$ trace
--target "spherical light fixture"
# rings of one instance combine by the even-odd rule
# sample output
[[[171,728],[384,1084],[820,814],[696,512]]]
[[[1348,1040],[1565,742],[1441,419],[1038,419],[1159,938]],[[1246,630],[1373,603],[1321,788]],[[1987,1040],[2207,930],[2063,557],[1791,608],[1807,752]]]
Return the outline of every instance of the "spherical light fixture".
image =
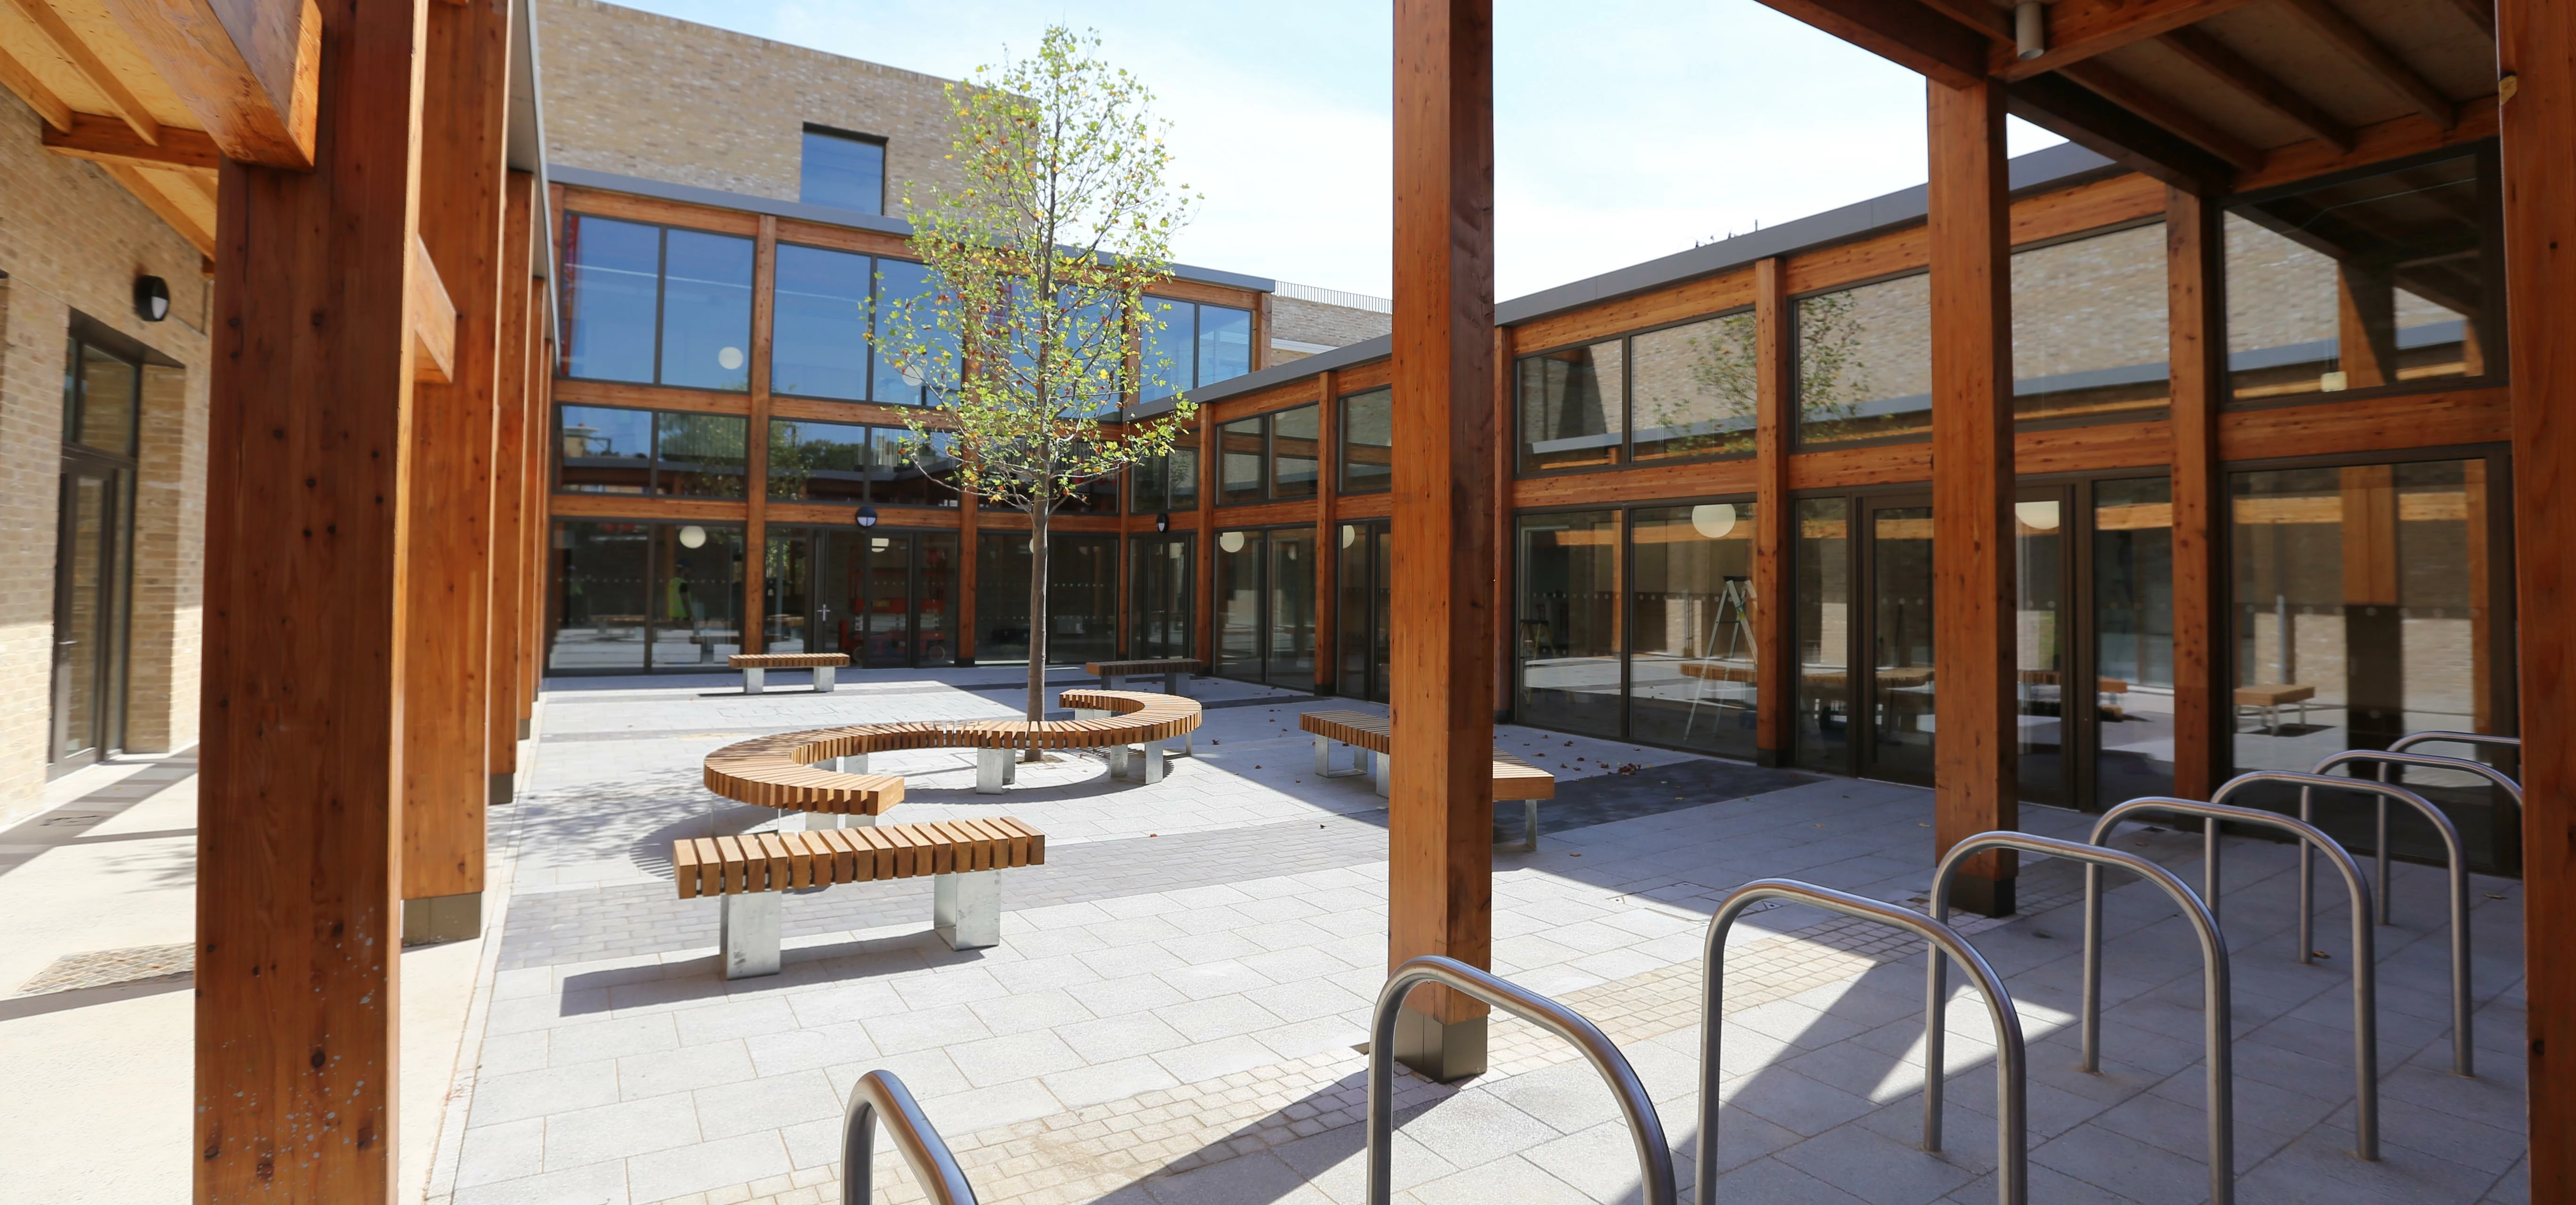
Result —
[[[2058,529],[2061,522],[2059,501],[2051,500],[2018,502],[2015,506],[2015,514],[2022,526],[2038,531],[2053,531]]]
[[[856,512],[855,521],[857,526],[863,530],[872,528],[878,523],[878,515],[872,506],[864,505]]]
[[[1691,512],[1692,527],[1703,537],[1711,540],[1724,538],[1733,530],[1739,520],[1736,505],[1726,503],[1695,505]]]
[[[707,533],[704,527],[696,525],[688,525],[680,528],[676,538],[684,548],[695,549],[703,547],[707,540]]]
[[[1218,541],[1220,548],[1227,553],[1236,553],[1242,551],[1246,543],[1245,533],[1238,531],[1229,531],[1221,534]]]
[[[726,371],[733,371],[741,369],[745,362],[745,355],[741,348],[726,345],[716,353],[717,364]]]

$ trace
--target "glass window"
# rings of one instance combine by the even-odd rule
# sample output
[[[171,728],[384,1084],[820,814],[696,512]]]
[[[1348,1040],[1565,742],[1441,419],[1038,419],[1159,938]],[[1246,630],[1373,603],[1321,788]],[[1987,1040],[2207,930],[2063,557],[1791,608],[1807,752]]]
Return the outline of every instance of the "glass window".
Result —
[[[1529,517],[1520,522],[1517,715],[1534,719],[1542,717],[1549,728],[1614,737],[1621,731],[1621,669],[1618,642],[1618,514],[1606,511]]]
[[[1796,522],[1794,617],[1799,663],[1792,720],[1795,761],[1799,766],[1838,772],[1850,768],[1852,597],[1849,500],[1842,498],[1818,498],[1796,502]]]
[[[1148,297],[1145,305],[1158,325],[1145,333],[1141,365],[1143,381],[1140,400],[1151,401],[1172,396],[1195,386],[1198,307],[1190,303]]]
[[[2017,252],[2011,260],[2015,415],[2021,421],[2109,417],[2132,421],[2160,417],[2169,397],[2169,337],[2164,227],[2158,223]]]
[[[1383,702],[1388,699],[1391,628],[1391,540],[1388,520],[1339,525],[1337,547],[1337,668],[1335,688],[1338,694]]]
[[[1215,590],[1218,609],[1216,674],[1240,680],[1259,681],[1262,667],[1261,574],[1266,553],[1265,533],[1258,531],[1227,531],[1219,534],[1216,541]]]
[[[1048,564],[1049,664],[1076,664],[1115,655],[1116,536],[1057,532],[1051,534]],[[1023,532],[989,531],[976,539],[978,561],[976,658],[981,664],[1029,659],[1030,536]]]
[[[1519,361],[1520,467],[1522,472],[1618,463],[1624,428],[1624,348],[1615,340],[1523,358]]]
[[[875,426],[869,430],[872,444],[870,479],[870,501],[879,504],[917,506],[958,507],[959,497],[951,482],[957,463],[954,454],[954,436],[945,432],[930,432],[926,443],[908,451],[913,441],[908,429]]]
[[[872,214],[883,214],[886,146],[883,141],[808,126],[804,129],[799,202],[820,205]]]
[[[1198,307],[1196,385],[1202,387],[1249,373],[1252,366],[1252,313],[1245,309],[1203,304]]]
[[[745,595],[743,533],[739,527],[660,524],[652,527],[658,603],[652,608],[651,665],[657,669],[689,667],[708,672],[723,672],[728,656],[741,652],[741,610]]]
[[[777,249],[771,388],[778,394],[863,401],[868,397],[871,296],[873,261],[867,256],[780,243]]]
[[[1807,447],[1879,438],[1928,434],[1930,427],[1930,359],[1928,275],[1916,275],[1797,300],[1798,441]]]
[[[1754,450],[1758,380],[1754,314],[1749,310],[1636,335],[1630,339],[1630,358],[1633,455],[1637,460],[1710,455],[1750,455]]]
[[[2016,758],[2019,799],[2058,806],[2067,805],[2071,726],[2078,722],[2088,696],[2071,676],[2074,667],[2069,599],[2071,556],[2067,486],[2025,488],[2014,507],[2015,528]]]
[[[1339,488],[1342,493],[1380,492],[1392,488],[1392,388],[1380,388],[1343,398],[1340,429]]]
[[[1196,509],[1200,492],[1200,459],[1197,433],[1191,432],[1179,437],[1168,457],[1167,479],[1169,492],[1168,511]]]
[[[1935,691],[1932,607],[1934,542],[1931,507],[1879,505],[1870,508],[1869,578],[1874,724],[1870,772],[1930,781],[1933,771]]]
[[[71,371],[65,412],[67,441],[121,456],[134,456],[141,386],[141,364],[94,345],[74,339],[71,344]]]
[[[2495,203],[2481,166],[2486,156],[2475,152],[2362,177],[2307,187],[2230,207],[2225,225],[2229,355],[2233,398],[2250,401],[2488,375],[2499,329],[2491,319],[2493,268],[2489,234]]]
[[[747,417],[717,415],[655,411],[656,458],[654,480],[657,492],[679,496],[736,499],[745,497]]]
[[[740,651],[744,579],[743,532],[739,527],[690,523],[562,522],[554,527],[553,623],[546,667],[553,672],[723,671],[725,658]]]
[[[2096,806],[2173,791],[2174,694],[2171,502],[2169,478],[2097,482],[2093,489],[2093,567],[2099,747],[2095,772]]]
[[[1260,502],[1265,497],[1263,474],[1267,457],[1267,416],[1255,416],[1227,423],[1220,427],[1220,504]]]
[[[1275,529],[1268,533],[1269,561],[1266,583],[1267,609],[1264,648],[1264,682],[1274,687],[1312,691],[1315,671],[1315,609],[1314,534],[1311,528]]]
[[[654,379],[661,256],[661,228],[569,212],[564,219],[565,297],[569,377],[651,383]]]
[[[1319,406],[1310,404],[1277,412],[1271,416],[1272,430],[1271,495],[1274,499],[1314,498],[1318,493],[1320,440]]]
[[[1171,451],[1164,456],[1140,460],[1133,468],[1130,493],[1130,512],[1140,514],[1167,513],[1196,508],[1198,465],[1195,433],[1184,432],[1178,436]]]
[[[651,491],[653,411],[567,405],[560,407],[560,462],[556,487],[560,492],[641,494]]]
[[[1194,582],[1191,536],[1187,534],[1145,535],[1130,538],[1131,655],[1141,658],[1187,657],[1191,647],[1190,616]]]
[[[878,314],[885,316],[878,329],[887,333],[897,312],[907,312],[916,337],[928,351],[932,370],[927,375],[911,362],[910,349],[876,347],[872,362],[872,400],[889,405],[920,405],[924,399],[924,390],[934,377],[941,382],[954,380],[958,360],[954,336],[937,328],[935,308],[939,297],[934,275],[924,264],[880,258],[876,261]]]
[[[768,495],[770,499],[858,504],[866,500],[870,469],[870,428],[861,425],[775,419],[770,422],[768,457]]]
[[[1634,575],[1631,584],[1631,656],[1628,691],[1631,739],[1745,759],[1755,757],[1758,646],[1752,628],[1753,503],[1742,501],[1635,510],[1631,516]]]
[[[659,380],[661,384],[738,392],[748,388],[752,281],[755,245],[752,239],[680,229],[667,229]]]

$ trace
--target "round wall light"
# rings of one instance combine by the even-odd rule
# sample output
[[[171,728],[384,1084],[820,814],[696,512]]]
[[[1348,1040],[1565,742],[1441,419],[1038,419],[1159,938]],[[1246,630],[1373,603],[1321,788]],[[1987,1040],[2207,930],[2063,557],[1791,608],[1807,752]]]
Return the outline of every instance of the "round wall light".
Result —
[[[1738,523],[1738,509],[1732,504],[1720,503],[1694,506],[1691,512],[1691,524],[1702,537],[1713,540],[1726,537]]]
[[[1226,553],[1236,553],[1242,551],[1246,543],[1245,533],[1238,531],[1229,531],[1221,534],[1218,541],[1220,548]]]
[[[856,513],[855,519],[856,525],[862,529],[870,529],[878,523],[878,516],[872,506],[863,505]]]
[[[1168,532],[1171,525],[1170,515],[1166,513],[1158,513],[1155,520],[1155,530],[1159,533]]]
[[[2040,531],[2053,531],[2059,528],[2061,522],[2059,502],[2053,500],[2019,502],[2015,506],[2016,517],[2023,526]]]
[[[745,362],[745,356],[741,348],[727,345],[718,351],[716,357],[719,366],[726,371],[740,370]]]
[[[145,275],[136,277],[133,286],[133,303],[138,317],[147,322],[160,322],[167,318],[171,305],[169,288],[165,280],[157,276]]]
[[[702,526],[688,525],[680,528],[677,537],[680,544],[685,548],[694,549],[702,547],[707,542],[707,532]]]
[[[1358,528],[1354,525],[1345,525],[1341,528],[1340,539],[1340,546],[1344,548],[1352,547],[1356,542],[1358,535]]]

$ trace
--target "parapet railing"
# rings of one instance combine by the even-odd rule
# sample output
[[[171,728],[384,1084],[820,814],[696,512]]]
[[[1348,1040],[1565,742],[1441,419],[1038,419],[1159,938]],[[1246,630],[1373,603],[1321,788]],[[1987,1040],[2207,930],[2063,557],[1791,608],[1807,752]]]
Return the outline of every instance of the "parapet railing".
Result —
[[[2000,977],[1967,940],[1945,923],[1902,907],[1795,880],[1761,878],[1738,887],[1722,900],[1711,920],[1706,941],[1700,1095],[1700,1132],[1695,1167],[1695,1205],[1715,1205],[1715,1182],[1718,1176],[1720,1055],[1726,936],[1742,912],[1753,903],[1775,899],[1804,904],[1908,932],[1928,940],[1935,969],[1954,958],[1978,985],[1996,1032],[1998,1120],[1998,1198],[2002,1205],[2027,1205],[2026,1045],[2018,1015]],[[1941,1085],[1947,1070],[1936,1045],[1925,1057],[1925,1151],[1941,1151]],[[1935,1012],[1927,1016],[1927,1032],[1939,1032],[1943,1018]]]
[[[2099,1072],[2101,996],[2101,868],[2108,865],[2126,869],[2157,885],[2174,901],[2194,928],[2204,959],[2204,1027],[2210,1199],[2214,1205],[2229,1205],[2233,1201],[2232,1008],[2228,953],[2216,920],[2198,896],[2166,867],[2138,855],[2105,847],[2016,832],[1996,831],[1970,836],[1953,847],[1938,863],[1929,893],[1933,920],[1947,923],[1950,889],[1963,860],[1988,850],[2011,849],[2085,863],[2085,897],[2082,1014],[2083,1069],[2090,1074]],[[1926,1067],[1943,1066],[1945,1035],[1942,1016],[1947,1004],[1946,960],[1935,957],[1927,968]],[[1936,1075],[1926,1085],[1927,1118],[1938,1113],[1942,1084]]]
[[[897,1075],[880,1069],[863,1075],[854,1088],[847,1109],[844,1138],[843,1205],[869,1205],[872,1196],[874,1131],[880,1115],[933,1205],[976,1205],[976,1196],[947,1145]]]
[[[1370,1205],[1390,1205],[1392,1193],[1391,1161],[1393,1066],[1398,1018],[1405,998],[1417,987],[1435,983],[1499,1008],[1550,1031],[1572,1043],[1605,1079],[1626,1116],[1640,1166],[1643,1205],[1679,1205],[1669,1144],[1647,1092],[1624,1056],[1587,1018],[1552,999],[1452,958],[1426,954],[1401,963],[1382,990],[1374,1010],[1369,1058],[1366,1135]]]
[[[2335,777],[2322,773],[2323,767],[2342,763],[2334,756],[2320,763],[2320,772],[2254,771],[2230,780],[2213,793],[2213,800],[2222,800],[2242,787],[2258,782],[2276,782],[2300,786],[2300,819],[2313,823],[2314,789],[2323,788],[2377,796],[2376,915],[2379,924],[2390,924],[2390,868],[2387,804],[2391,799],[2413,808],[2433,825],[2445,845],[2450,903],[2451,973],[2454,1073],[2473,1076],[2472,1015],[2467,869],[2464,846],[2456,827],[2446,813],[2419,794],[2402,787],[2369,779]],[[2300,862],[2298,941],[2301,960],[2306,962],[2312,950],[2312,894],[2308,851],[2303,846]],[[2372,757],[2391,756],[2370,751]],[[2395,755],[2411,758],[2426,755]]]
[[[2168,797],[2142,797],[2113,806],[2098,819],[2091,835],[2092,845],[2107,846],[2119,823],[2141,812],[2162,812],[2201,817],[2204,821],[2206,860],[2204,870],[2206,890],[2214,892],[2218,877],[2216,834],[2221,820],[2280,829],[2322,852],[2344,877],[2350,902],[2356,1096],[2356,1154],[2367,1161],[2379,1159],[2378,1060],[2376,1034],[2376,958],[2368,882],[2355,859],[2341,845],[2311,823],[2272,812],[2238,806]],[[2213,922],[2218,918],[2213,895],[2205,900]],[[2311,960],[2303,942],[2300,961]]]

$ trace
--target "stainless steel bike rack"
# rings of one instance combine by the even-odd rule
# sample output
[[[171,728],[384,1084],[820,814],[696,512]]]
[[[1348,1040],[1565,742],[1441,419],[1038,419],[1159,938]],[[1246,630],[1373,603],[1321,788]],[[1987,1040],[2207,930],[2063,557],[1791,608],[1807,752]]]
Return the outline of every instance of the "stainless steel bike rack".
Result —
[[[861,1077],[851,1095],[845,1121],[843,1180],[843,1205],[871,1205],[873,1171],[873,1139],[876,1119],[882,1114],[896,1143],[934,1205],[976,1205],[976,1196],[947,1145],[901,1081],[891,1072],[876,1070]]]
[[[2204,899],[2214,923],[2217,918],[2215,894],[2218,878],[2217,834],[2220,820],[2277,828],[2324,853],[2345,879],[2350,900],[2356,1089],[2356,1154],[2367,1161],[2379,1159],[2378,1065],[2376,1039],[2376,959],[2369,884],[2356,860],[2341,845],[2311,823],[2273,812],[2238,806],[2165,797],[2142,797],[2113,806],[2098,819],[2090,843],[2105,847],[2120,822],[2140,812],[2164,812],[2201,817],[2205,822]],[[2300,961],[2308,961],[2308,952],[2303,948]]]
[[[1397,1024],[1403,1001],[1415,987],[1435,983],[1479,1000],[1553,1032],[1576,1046],[1608,1083],[1625,1114],[1640,1165],[1643,1205],[1679,1205],[1669,1144],[1649,1096],[1627,1060],[1598,1028],[1578,1013],[1549,998],[1454,959],[1428,954],[1401,963],[1384,987],[1375,1006],[1369,1055],[1366,1138],[1370,1205],[1388,1205],[1391,1200],[1392,1084]]]
[[[2523,743],[2518,737],[2444,730],[2428,730],[2408,734],[2394,741],[2389,748],[2388,752],[2404,752],[2419,744],[2436,743],[2456,743],[2520,749]]]
[[[1749,905],[1771,898],[1801,903],[1912,933],[1931,943],[1930,959],[1936,976],[1949,958],[1957,960],[1978,985],[1996,1030],[1998,1094],[1998,1200],[2005,1205],[2027,1205],[2026,1045],[2016,1009],[2001,979],[1969,942],[1944,922],[1895,905],[1795,880],[1762,878],[1739,886],[1722,900],[1709,924],[1705,954],[1699,1143],[1696,1162],[1695,1205],[1713,1205],[1718,1158],[1720,1053],[1726,934]],[[1924,1150],[1941,1151],[1941,1088],[1946,1069],[1937,1037],[1926,1057]],[[1938,1034],[1942,1018],[1936,1013],[1927,1017],[1927,1033]]]
[[[2082,1023],[2083,1070],[2099,1072],[2101,947],[2101,868],[2108,865],[2127,869],[2158,885],[2182,910],[2193,926],[2204,957],[2204,1018],[2210,1190],[2212,1205],[2228,1205],[2233,1201],[2232,1012],[2228,952],[2216,921],[2204,903],[2173,872],[2145,857],[2105,847],[2016,832],[1996,831],[1968,837],[1942,856],[1928,892],[1933,920],[1946,923],[1949,910],[1948,893],[1961,862],[1983,851],[2007,848],[2085,863],[2085,894]],[[1947,1006],[1946,960],[1934,958],[1927,971],[1926,1066],[1940,1066],[1945,1038],[1942,1016]],[[1940,1080],[1927,1081],[1927,1111],[1938,1111]]]
[[[2434,825],[2445,846],[2449,879],[2455,1075],[2473,1076],[2469,948],[2468,887],[2464,846],[2451,819],[2427,799],[2405,788],[2369,779],[2333,777],[2319,772],[2256,771],[2241,775],[2218,788],[2212,799],[2223,799],[2242,785],[2258,782],[2282,782],[2300,786],[2300,819],[2313,822],[2313,790],[2320,787],[2378,796],[2376,871],[2376,916],[2379,924],[2390,924],[2390,867],[2387,804],[2392,799],[2414,808]],[[2312,907],[2308,851],[2303,848],[2300,868],[2299,949],[2301,961],[2308,961],[2312,948]],[[2319,767],[2340,763],[2337,757],[2329,757]],[[2375,751],[2361,751],[2373,757],[2388,757]]]

